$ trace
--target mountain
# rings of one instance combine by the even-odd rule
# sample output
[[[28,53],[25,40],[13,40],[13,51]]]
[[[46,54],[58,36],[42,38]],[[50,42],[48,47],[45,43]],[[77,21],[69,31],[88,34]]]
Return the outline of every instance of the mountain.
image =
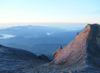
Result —
[[[62,48],[62,46],[61,46],[54,52],[53,57],[54,55],[54,60],[50,62],[48,61],[48,57],[43,54],[38,56],[38,57],[34,54],[28,51],[12,48],[10,48],[0,45],[0,73],[100,73],[100,44],[100,25],[96,24],[88,24],[81,32],[77,33],[75,38],[67,45]],[[66,40],[67,42],[67,39]]]
[[[29,69],[42,64],[46,63],[50,61],[49,58],[44,55],[43,55],[41,60],[41,58],[37,58],[39,57],[34,54],[28,51],[23,50],[14,48],[7,47],[0,45],[0,73],[15,73],[19,71],[22,73],[23,72],[29,71]]]
[[[71,30],[73,31],[66,30],[67,28],[66,29],[62,29],[53,27],[35,26],[28,25],[30,26],[19,26],[11,27],[4,29],[0,29],[0,44],[10,47],[19,48],[25,50],[30,51],[35,54],[44,54],[50,57],[51,59],[52,57],[52,55],[55,50],[56,52],[56,50],[60,45],[64,46],[68,44],[74,37],[76,33],[80,31],[81,30]],[[67,41],[65,40],[66,38],[67,40]],[[39,50],[41,51],[38,51]]]
[[[38,70],[37,68],[33,68],[34,73],[35,72],[46,73],[100,73],[100,68],[99,70],[100,66],[100,25],[96,24],[88,24],[81,32],[77,33],[75,38],[67,45],[63,48],[59,47],[61,48],[57,48],[59,49],[55,51],[53,55],[54,55],[54,60],[48,64],[43,65],[38,67]]]
[[[56,34],[54,33],[58,34],[58,32],[63,32],[67,30],[63,29],[62,30],[57,28],[49,27],[38,26],[34,26],[28,25],[30,26],[15,26],[4,29],[0,29],[0,34],[9,34],[7,35],[11,34],[9,35],[15,35],[17,37],[32,38],[32,37],[35,38],[46,37],[52,35]]]
[[[64,47],[50,64],[63,65],[71,65],[76,67],[80,69],[82,68],[89,67],[87,68],[92,68],[96,67],[99,68],[100,66],[100,44],[99,46],[100,42],[100,25],[96,24],[90,25],[88,24],[81,32],[76,35],[75,39],[72,40],[68,45]]]
[[[49,27],[39,26],[34,26],[28,25],[30,26],[15,26],[4,29],[0,29],[0,35],[3,36],[7,36],[11,35],[17,38],[20,38],[18,37],[23,38],[37,38],[50,37],[61,37],[62,34],[62,37],[69,36],[73,35],[74,34],[79,31],[81,30],[73,30],[75,31],[71,30],[73,31],[70,30],[70,31],[66,29],[62,29],[53,27]],[[70,34],[65,34],[65,33],[69,33]]]

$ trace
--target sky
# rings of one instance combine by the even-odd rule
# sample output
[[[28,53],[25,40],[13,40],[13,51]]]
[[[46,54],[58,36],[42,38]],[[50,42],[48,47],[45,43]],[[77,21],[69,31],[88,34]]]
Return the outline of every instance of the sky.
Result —
[[[20,22],[20,25],[25,25],[29,23],[96,23],[100,23],[100,0],[0,0],[0,26],[11,26],[15,25],[15,26],[19,25]],[[50,24],[45,24],[48,25],[52,25]],[[21,23],[25,23],[25,24],[21,24]],[[30,24],[33,25],[35,24]],[[42,25],[44,24],[40,24]]]

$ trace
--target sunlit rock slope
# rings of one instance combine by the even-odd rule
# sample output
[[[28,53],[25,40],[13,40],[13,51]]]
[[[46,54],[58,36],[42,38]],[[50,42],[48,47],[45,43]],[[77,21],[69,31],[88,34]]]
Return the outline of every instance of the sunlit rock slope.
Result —
[[[74,39],[66,46],[62,49],[61,53],[59,53],[59,55],[49,64],[64,65],[70,65],[82,67],[100,67],[100,25],[96,24],[90,25],[88,24],[81,32],[76,35],[75,39]]]

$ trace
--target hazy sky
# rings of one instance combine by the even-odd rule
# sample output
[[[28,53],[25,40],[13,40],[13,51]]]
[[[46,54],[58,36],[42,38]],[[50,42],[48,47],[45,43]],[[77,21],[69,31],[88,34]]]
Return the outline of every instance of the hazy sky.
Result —
[[[70,23],[68,22],[75,23],[100,23],[100,0],[0,0],[0,23],[42,23],[40,22],[47,23],[52,23],[57,22],[57,23],[61,22],[64,23]],[[0,24],[0,26],[2,25],[4,24]]]

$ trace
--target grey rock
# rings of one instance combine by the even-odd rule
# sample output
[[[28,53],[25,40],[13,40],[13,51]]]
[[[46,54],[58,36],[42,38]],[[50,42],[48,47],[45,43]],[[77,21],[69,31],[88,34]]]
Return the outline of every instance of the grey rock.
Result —
[[[51,61],[50,58],[49,59],[46,55],[42,54],[37,57],[41,60],[43,60],[49,62]]]
[[[68,45],[63,48],[61,52],[50,64],[63,65],[73,65],[77,66],[76,65],[80,67],[100,67],[100,45],[99,47],[100,41],[100,36],[99,38],[100,32],[100,26],[97,24],[90,25],[88,24],[81,32],[77,34],[77,35]]]
[[[0,45],[0,73],[25,73],[30,70],[30,69],[42,64],[47,63],[47,61],[45,61],[38,59],[38,57],[34,54],[28,51],[23,50],[14,48],[7,47]]]
[[[55,58],[60,54],[62,50],[62,46],[60,46],[53,54],[54,59]]]

